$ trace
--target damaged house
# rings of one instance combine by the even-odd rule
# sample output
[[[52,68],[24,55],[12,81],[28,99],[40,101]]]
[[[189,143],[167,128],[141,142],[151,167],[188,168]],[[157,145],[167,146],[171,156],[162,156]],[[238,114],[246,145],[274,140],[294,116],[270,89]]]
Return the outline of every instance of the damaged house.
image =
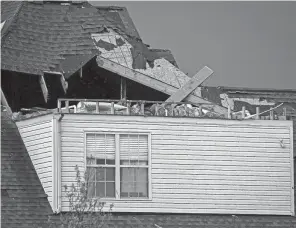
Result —
[[[113,204],[111,226],[118,227],[249,227],[292,227],[296,225],[294,199],[293,143],[293,121],[286,118],[286,113],[278,113],[282,118],[260,119],[261,113],[256,109],[250,118],[246,118],[245,109],[236,110],[228,105],[216,100],[212,93],[206,93],[212,88],[201,88],[201,83],[214,72],[206,66],[190,78],[180,70],[171,52],[167,50],[153,49],[143,43],[126,9],[121,7],[94,7],[88,2],[43,1],[31,2],[1,2],[1,102],[2,106],[1,141],[1,183],[2,225],[6,227],[30,227],[34,224],[46,226],[47,216],[69,212],[69,204],[63,186],[75,182],[75,165],[82,171],[93,170],[94,174],[89,181],[88,197],[102,199],[108,205]],[[234,118],[236,111],[243,111],[239,119]]]

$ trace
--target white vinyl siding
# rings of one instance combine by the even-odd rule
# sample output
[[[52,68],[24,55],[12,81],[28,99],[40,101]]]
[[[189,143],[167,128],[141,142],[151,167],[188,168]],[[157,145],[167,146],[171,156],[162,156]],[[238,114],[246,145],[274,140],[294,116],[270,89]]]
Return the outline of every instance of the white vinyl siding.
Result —
[[[48,196],[49,203],[52,207],[53,188],[52,190],[52,177],[53,153],[53,148],[52,115],[48,115],[37,118],[26,120],[20,122],[16,122],[21,136],[24,143],[28,152],[37,174],[43,187],[45,192]]]
[[[96,132],[101,131],[124,133],[129,132],[151,132],[151,154],[147,160],[151,159],[151,185],[152,197],[147,200],[110,200],[114,205],[113,212],[207,213],[238,214],[257,214],[290,215],[294,214],[294,192],[293,188],[294,182],[292,173],[293,169],[292,158],[293,154],[291,129],[292,125],[291,121],[265,120],[249,121],[202,119],[169,118],[161,117],[121,116],[84,115],[66,114],[61,122],[62,185],[69,184],[75,181],[75,172],[74,168],[76,164],[84,171],[84,157],[85,145],[84,134],[88,131]],[[62,210],[67,210],[67,199],[62,197]],[[285,146],[279,145],[282,139]]]

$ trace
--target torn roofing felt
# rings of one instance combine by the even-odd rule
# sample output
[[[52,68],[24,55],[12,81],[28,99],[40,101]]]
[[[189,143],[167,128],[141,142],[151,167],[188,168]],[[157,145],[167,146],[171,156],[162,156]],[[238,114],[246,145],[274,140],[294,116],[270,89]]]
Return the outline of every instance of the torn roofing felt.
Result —
[[[1,221],[2,227],[10,228],[15,227],[21,228],[42,227],[46,224],[48,217],[52,212],[49,202],[40,182],[25,146],[19,133],[17,126],[5,112],[1,112],[1,117]]]
[[[128,67],[178,88],[182,87],[190,78],[177,68],[176,61],[170,52],[166,50],[156,49],[149,49],[147,45],[143,43],[125,7],[95,7],[87,2],[63,4],[56,2],[29,2],[25,1],[16,7],[15,11],[11,10],[7,3],[2,6],[2,12],[10,11],[15,12],[8,27],[6,33],[2,36],[1,69],[6,70],[24,73],[42,75],[44,71],[55,71],[63,73],[66,79],[69,77],[94,57],[99,55],[109,59],[117,63]]]

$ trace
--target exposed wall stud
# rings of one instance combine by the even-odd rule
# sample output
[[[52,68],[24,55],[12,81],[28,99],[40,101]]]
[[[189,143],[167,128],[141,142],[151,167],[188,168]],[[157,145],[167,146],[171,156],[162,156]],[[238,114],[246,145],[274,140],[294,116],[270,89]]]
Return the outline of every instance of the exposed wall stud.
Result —
[[[274,111],[272,109],[270,112],[270,120],[273,120],[274,118]]]
[[[287,120],[287,108],[285,106],[283,109],[283,115],[285,120]]]
[[[231,108],[229,104],[228,107],[228,119],[231,119]]]
[[[58,100],[58,112],[61,112],[61,102],[62,101]]]
[[[99,102],[96,102],[96,113],[99,113]]]
[[[111,114],[115,115],[113,114],[115,114],[114,106],[114,102],[111,102]]]
[[[144,103],[141,103],[141,112],[143,116],[145,114],[144,107]]]
[[[260,112],[260,107],[256,107],[256,117],[255,117],[258,121],[260,118],[260,114],[259,116]]]
[[[69,113],[69,101],[65,101],[66,111],[66,113]]]
[[[243,106],[242,109],[242,119],[246,118],[245,117],[245,109],[246,111],[245,106]]]
[[[130,106],[131,106],[130,102],[127,102],[127,107],[126,112],[127,110],[127,115],[130,115]]]

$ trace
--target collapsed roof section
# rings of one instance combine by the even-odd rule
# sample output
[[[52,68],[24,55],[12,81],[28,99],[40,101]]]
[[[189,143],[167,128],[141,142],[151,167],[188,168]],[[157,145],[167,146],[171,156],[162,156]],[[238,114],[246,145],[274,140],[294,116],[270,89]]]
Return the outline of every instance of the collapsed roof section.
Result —
[[[133,54],[133,69],[146,69],[147,62],[151,68],[154,66],[154,60],[160,58],[169,59],[172,63],[176,65],[175,60],[169,51],[154,50],[150,51],[145,43],[143,43],[125,7],[95,7],[86,2],[66,4],[54,2],[45,2],[22,2],[2,3],[2,15],[1,22],[7,20],[11,20],[10,26],[2,38],[2,69],[25,73],[36,74],[43,74],[44,71],[63,71],[63,62],[75,56],[80,64],[73,63],[72,69],[67,69],[66,74],[71,75],[81,67],[86,61],[91,59],[95,55],[100,55],[102,52],[96,47],[99,45],[107,49],[114,46],[110,42],[103,39],[96,44],[94,41],[92,34],[105,34],[106,37],[111,34],[107,30],[112,29],[113,33],[122,36],[129,43],[129,47]],[[120,39],[117,44],[120,46]]]
[[[48,90],[46,86],[45,73],[59,74],[64,88],[68,88],[64,80],[67,80],[95,57],[99,67],[164,93],[164,94],[171,95],[186,84],[191,79],[177,68],[176,62],[170,51],[158,49],[149,49],[149,45],[143,43],[125,7],[95,7],[85,1],[75,2],[66,2],[41,1],[37,2],[21,2],[10,15],[10,23],[2,37],[2,57],[1,70],[33,75],[39,75],[44,98],[47,103]],[[189,94],[186,100],[195,103],[205,103],[215,112],[225,115],[227,109],[200,98],[197,88]]]
[[[225,107],[230,107],[234,111],[241,111],[243,106],[252,114],[256,114],[256,107],[260,107],[260,111],[265,111],[278,105],[282,103],[284,104],[274,110],[277,113],[282,113],[284,108],[286,109],[286,116],[296,116],[296,90],[288,90],[266,89],[255,89],[235,87],[201,87],[200,92],[200,96],[212,102]],[[269,113],[266,113],[262,115],[269,115]]]

